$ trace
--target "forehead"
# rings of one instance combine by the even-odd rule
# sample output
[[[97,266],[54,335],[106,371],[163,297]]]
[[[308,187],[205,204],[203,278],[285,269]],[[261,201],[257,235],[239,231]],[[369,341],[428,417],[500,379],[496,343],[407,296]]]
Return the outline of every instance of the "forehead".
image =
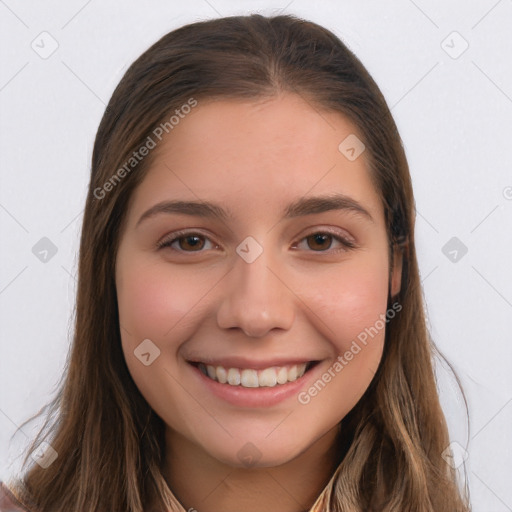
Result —
[[[342,141],[361,139],[358,128],[340,113],[318,109],[298,95],[287,94],[280,97],[259,101],[221,100],[199,101],[198,106],[188,114],[157,144],[151,165],[144,179],[135,192],[134,203],[136,213],[156,202],[176,198],[214,200],[223,204],[232,214],[249,215],[282,211],[283,206],[302,196],[342,193],[364,204],[376,219],[382,216],[381,202],[370,178],[365,152],[352,161],[339,148]]]

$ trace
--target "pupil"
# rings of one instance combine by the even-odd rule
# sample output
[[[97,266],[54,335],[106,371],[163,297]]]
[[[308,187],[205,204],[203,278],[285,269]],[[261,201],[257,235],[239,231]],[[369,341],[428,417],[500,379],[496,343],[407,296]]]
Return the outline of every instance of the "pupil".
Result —
[[[317,243],[322,246],[322,242],[325,242],[327,238],[328,238],[332,235],[324,234],[316,234],[311,237],[314,239],[316,245]]]
[[[181,239],[183,240],[187,243],[184,244],[190,246],[188,247],[197,248],[199,244],[200,246],[200,237],[196,236],[189,236]]]

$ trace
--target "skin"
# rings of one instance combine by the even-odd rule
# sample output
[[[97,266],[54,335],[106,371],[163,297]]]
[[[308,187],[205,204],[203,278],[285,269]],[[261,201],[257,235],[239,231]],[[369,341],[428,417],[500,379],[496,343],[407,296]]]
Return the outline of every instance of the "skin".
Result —
[[[270,407],[236,407],[213,395],[196,376],[186,359],[231,356],[261,359],[303,356],[320,362],[308,387],[334,364],[363,330],[373,325],[387,309],[388,287],[396,294],[400,286],[401,263],[398,258],[391,275],[382,202],[370,179],[365,154],[350,162],[337,148],[346,137],[359,131],[340,113],[319,111],[298,96],[287,94],[263,101],[203,101],[160,142],[148,174],[132,196],[116,259],[116,278],[123,351],[131,375],[146,400],[166,424],[165,475],[170,487],[186,509],[193,507],[200,512],[268,511],[293,512],[309,509],[337,467],[336,444],[340,438],[339,423],[361,398],[371,381],[381,359],[385,332],[383,328],[307,405],[299,402],[296,395]],[[371,214],[372,220],[344,209],[282,219],[283,209],[295,199],[340,192],[360,203]],[[225,221],[181,214],[160,213],[137,223],[142,214],[154,205],[168,199],[213,201],[234,215]],[[159,250],[155,244],[184,228],[199,236],[199,252],[182,240]],[[247,263],[235,250],[247,236],[252,236],[264,250],[253,263]],[[161,354],[147,367],[133,353],[143,339],[151,339]],[[317,245],[311,235],[327,228],[356,241],[356,248],[347,249],[333,237]],[[237,454],[249,441],[259,450],[259,459],[253,467],[244,466]]]

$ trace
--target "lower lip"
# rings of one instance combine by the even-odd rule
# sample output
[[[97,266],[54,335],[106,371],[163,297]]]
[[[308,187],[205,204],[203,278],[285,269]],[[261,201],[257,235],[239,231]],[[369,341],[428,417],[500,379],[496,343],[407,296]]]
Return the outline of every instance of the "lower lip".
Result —
[[[227,384],[223,384],[210,378],[202,373],[197,366],[190,364],[191,368],[210,392],[225,401],[238,407],[269,407],[284,401],[289,398],[298,394],[300,390],[312,377],[316,372],[320,365],[318,362],[316,365],[295,381],[272,387],[247,388],[240,385],[234,386]]]

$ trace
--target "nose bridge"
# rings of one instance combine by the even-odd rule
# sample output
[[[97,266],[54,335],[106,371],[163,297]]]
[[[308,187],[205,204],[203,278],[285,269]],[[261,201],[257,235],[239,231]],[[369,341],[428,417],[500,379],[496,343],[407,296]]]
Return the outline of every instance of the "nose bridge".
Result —
[[[289,329],[293,321],[294,314],[293,295],[279,277],[279,266],[275,260],[270,249],[265,250],[258,244],[261,249],[256,246],[255,240],[249,237],[237,247],[237,253],[234,263],[234,267],[227,277],[228,283],[224,290],[222,301],[218,311],[218,323],[220,328],[241,328],[248,337],[261,337],[274,328]]]

